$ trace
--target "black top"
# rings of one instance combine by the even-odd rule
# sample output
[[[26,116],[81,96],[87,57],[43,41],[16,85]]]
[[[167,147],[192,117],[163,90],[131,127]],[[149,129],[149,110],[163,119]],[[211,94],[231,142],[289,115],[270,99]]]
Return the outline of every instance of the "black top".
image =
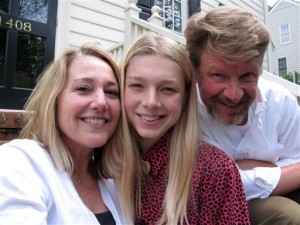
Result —
[[[95,214],[95,215],[97,219],[101,225],[116,225],[116,223],[110,211],[105,211],[107,212],[99,213]]]

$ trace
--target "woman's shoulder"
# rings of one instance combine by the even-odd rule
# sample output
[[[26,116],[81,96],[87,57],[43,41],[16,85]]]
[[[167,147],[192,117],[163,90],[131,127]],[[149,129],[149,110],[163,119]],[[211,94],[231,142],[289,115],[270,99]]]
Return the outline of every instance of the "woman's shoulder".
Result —
[[[0,148],[0,156],[9,155],[13,153],[14,155],[17,154],[24,154],[31,153],[37,150],[42,148],[40,144],[37,141],[29,139],[15,139],[11,141],[1,145]]]
[[[41,145],[37,141],[28,139],[15,139],[11,141],[0,146],[0,165],[4,166],[7,168],[14,167],[18,165],[20,165],[24,166],[27,164],[42,164],[46,162],[44,161],[49,161],[50,158],[49,155]]]

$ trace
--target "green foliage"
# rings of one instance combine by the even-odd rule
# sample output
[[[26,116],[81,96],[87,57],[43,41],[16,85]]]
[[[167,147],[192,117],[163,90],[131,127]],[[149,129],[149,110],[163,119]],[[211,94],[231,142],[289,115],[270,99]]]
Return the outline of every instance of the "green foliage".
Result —
[[[291,73],[289,73],[285,75],[282,77],[286,80],[293,82],[293,74]]]
[[[268,11],[270,11],[273,7],[269,5],[268,6]]]
[[[290,81],[290,82],[299,83],[300,81],[300,72],[296,71],[294,73],[290,72],[282,77],[285,78],[283,79]],[[294,78],[295,76],[295,80],[294,82]]]

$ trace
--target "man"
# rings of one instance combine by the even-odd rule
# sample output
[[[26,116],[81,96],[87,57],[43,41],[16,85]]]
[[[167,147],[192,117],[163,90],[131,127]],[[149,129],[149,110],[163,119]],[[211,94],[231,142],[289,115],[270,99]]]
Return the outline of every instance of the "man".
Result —
[[[238,165],[246,194],[251,221],[251,224],[269,224],[273,225],[300,224],[300,108],[295,98],[289,92],[279,85],[267,81],[260,77],[264,55],[270,40],[269,32],[263,23],[252,14],[240,8],[223,6],[215,9],[205,15],[201,13],[194,14],[188,22],[185,32],[187,42],[186,47],[196,72],[200,94],[199,103],[200,126],[203,140],[217,146],[222,149],[234,159]]]

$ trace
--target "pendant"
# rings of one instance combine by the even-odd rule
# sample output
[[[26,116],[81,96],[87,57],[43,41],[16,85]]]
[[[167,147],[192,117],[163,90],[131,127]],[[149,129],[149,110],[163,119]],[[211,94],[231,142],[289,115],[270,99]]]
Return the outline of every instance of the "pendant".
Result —
[[[142,160],[143,165],[147,174],[150,172],[151,168],[151,166],[149,162],[147,161]]]

